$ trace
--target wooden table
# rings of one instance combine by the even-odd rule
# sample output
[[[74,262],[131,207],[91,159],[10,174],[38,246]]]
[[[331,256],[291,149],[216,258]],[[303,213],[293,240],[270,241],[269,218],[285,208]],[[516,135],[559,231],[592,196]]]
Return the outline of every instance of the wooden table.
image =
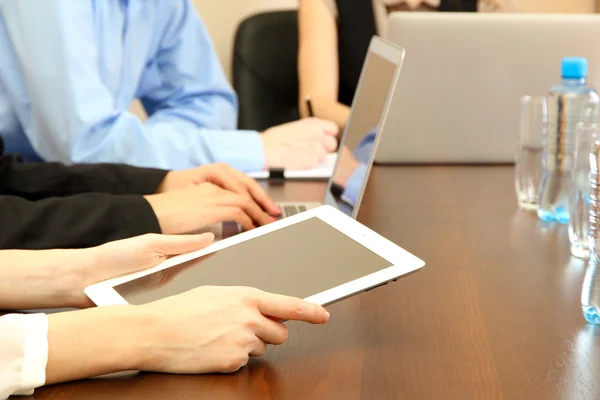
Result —
[[[270,349],[264,358],[252,361],[248,367],[233,375],[181,376],[146,374],[119,380],[89,380],[36,390],[35,399],[344,399],[600,399],[600,329],[586,325],[581,313],[580,294],[585,264],[569,256],[566,228],[541,224],[533,214],[518,211],[515,200],[512,167],[377,167],[374,172],[359,218],[365,224],[427,261],[427,266],[419,272],[397,282],[331,306],[332,320],[325,326],[317,327],[295,323],[290,324],[290,340],[285,346]],[[276,199],[314,200],[322,197],[324,183],[289,183],[271,190]]]

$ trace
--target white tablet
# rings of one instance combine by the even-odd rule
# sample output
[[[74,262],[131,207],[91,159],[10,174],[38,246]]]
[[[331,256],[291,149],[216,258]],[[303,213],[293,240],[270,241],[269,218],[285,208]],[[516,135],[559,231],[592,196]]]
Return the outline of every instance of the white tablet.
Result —
[[[322,206],[215,243],[204,249],[191,253],[170,258],[156,267],[99,283],[84,289],[87,296],[97,305],[133,304],[140,305],[185,292],[204,285],[223,286],[244,286],[253,287],[269,292],[299,297],[321,305],[327,305],[381,285],[413,272],[424,266],[423,261],[334,208],[329,206]]]

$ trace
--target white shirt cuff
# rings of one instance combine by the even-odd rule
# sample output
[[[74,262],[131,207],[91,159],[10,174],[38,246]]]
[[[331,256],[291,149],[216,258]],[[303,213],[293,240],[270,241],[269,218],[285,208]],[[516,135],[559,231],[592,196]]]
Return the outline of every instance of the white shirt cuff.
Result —
[[[48,357],[48,317],[44,314],[33,314],[31,315],[23,315],[25,326],[24,354],[20,380],[19,389],[14,393],[17,395],[33,395],[34,389],[44,385],[46,379],[45,375]]]

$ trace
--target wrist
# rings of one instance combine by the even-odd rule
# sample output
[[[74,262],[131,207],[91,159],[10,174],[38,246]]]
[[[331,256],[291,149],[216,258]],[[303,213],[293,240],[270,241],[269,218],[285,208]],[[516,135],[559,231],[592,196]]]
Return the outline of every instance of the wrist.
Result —
[[[165,196],[169,196],[164,193],[160,194],[147,195],[143,197],[150,205],[159,223],[161,233],[166,234],[175,234],[177,233],[174,228],[172,222],[174,218],[174,215],[172,215],[172,208],[165,201]]]
[[[23,309],[69,307],[77,307],[81,306],[86,272],[90,263],[85,254],[86,250],[71,250],[62,249],[44,251],[39,255],[33,251],[23,251],[19,261],[21,267],[18,274],[12,278],[8,277],[2,281],[6,285],[16,287],[21,290],[12,290],[0,294],[3,306],[9,309]]]
[[[96,308],[89,311],[95,311],[98,315],[93,317],[96,323],[96,327],[101,333],[104,343],[110,343],[112,348],[103,367],[107,373],[124,371],[139,370],[140,360],[143,355],[143,340],[145,327],[138,311],[139,306],[131,305],[120,305]]]
[[[136,354],[132,358],[133,362],[132,369],[140,371],[160,371],[160,367],[165,358],[164,349],[170,341],[168,337],[169,331],[161,332],[160,316],[155,313],[149,305],[136,306],[131,312],[135,315],[131,319],[131,324],[135,327],[132,329],[139,329],[142,333],[134,337],[135,341]]]
[[[105,265],[101,260],[99,252],[96,250],[98,247],[87,249],[69,250],[70,255],[69,260],[78,260],[77,264],[66,260],[68,270],[65,275],[61,275],[61,281],[66,274],[70,278],[66,279],[68,288],[68,294],[65,301],[61,304],[79,308],[86,308],[93,304],[84,293],[84,289],[98,281],[95,277],[95,272],[98,271],[98,267]]]
[[[149,343],[153,341],[150,334],[150,328],[155,321],[143,311],[143,306],[129,305],[121,306],[119,313],[114,321],[116,331],[121,326],[125,327],[125,335],[128,349],[122,349],[126,355],[125,359],[119,361],[123,370],[132,370],[141,371],[148,370],[147,363]]]
[[[155,191],[155,193],[164,193],[168,191],[169,182],[172,178],[172,175],[173,171],[168,171],[165,175],[159,184]]]
[[[46,368],[46,384],[50,384],[102,375],[115,372],[137,370],[143,351],[144,326],[136,311],[137,307],[129,305],[121,305],[71,312],[48,315],[48,360]]]
[[[272,147],[267,136],[269,129],[264,133],[260,134],[261,141],[263,149],[264,159],[264,169],[276,168],[281,166],[281,162],[277,156],[277,152],[272,150]]]

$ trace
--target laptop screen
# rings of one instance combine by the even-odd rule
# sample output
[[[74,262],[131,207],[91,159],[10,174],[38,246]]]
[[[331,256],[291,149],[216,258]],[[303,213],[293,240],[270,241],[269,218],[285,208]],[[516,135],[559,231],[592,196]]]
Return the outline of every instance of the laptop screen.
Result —
[[[370,49],[363,67],[360,84],[356,91],[352,110],[342,139],[339,143],[341,147],[336,165],[326,193],[325,204],[336,207],[348,215],[355,217],[354,212],[357,207],[366,184],[373,154],[376,137],[388,95],[391,91],[394,78],[398,64]]]

